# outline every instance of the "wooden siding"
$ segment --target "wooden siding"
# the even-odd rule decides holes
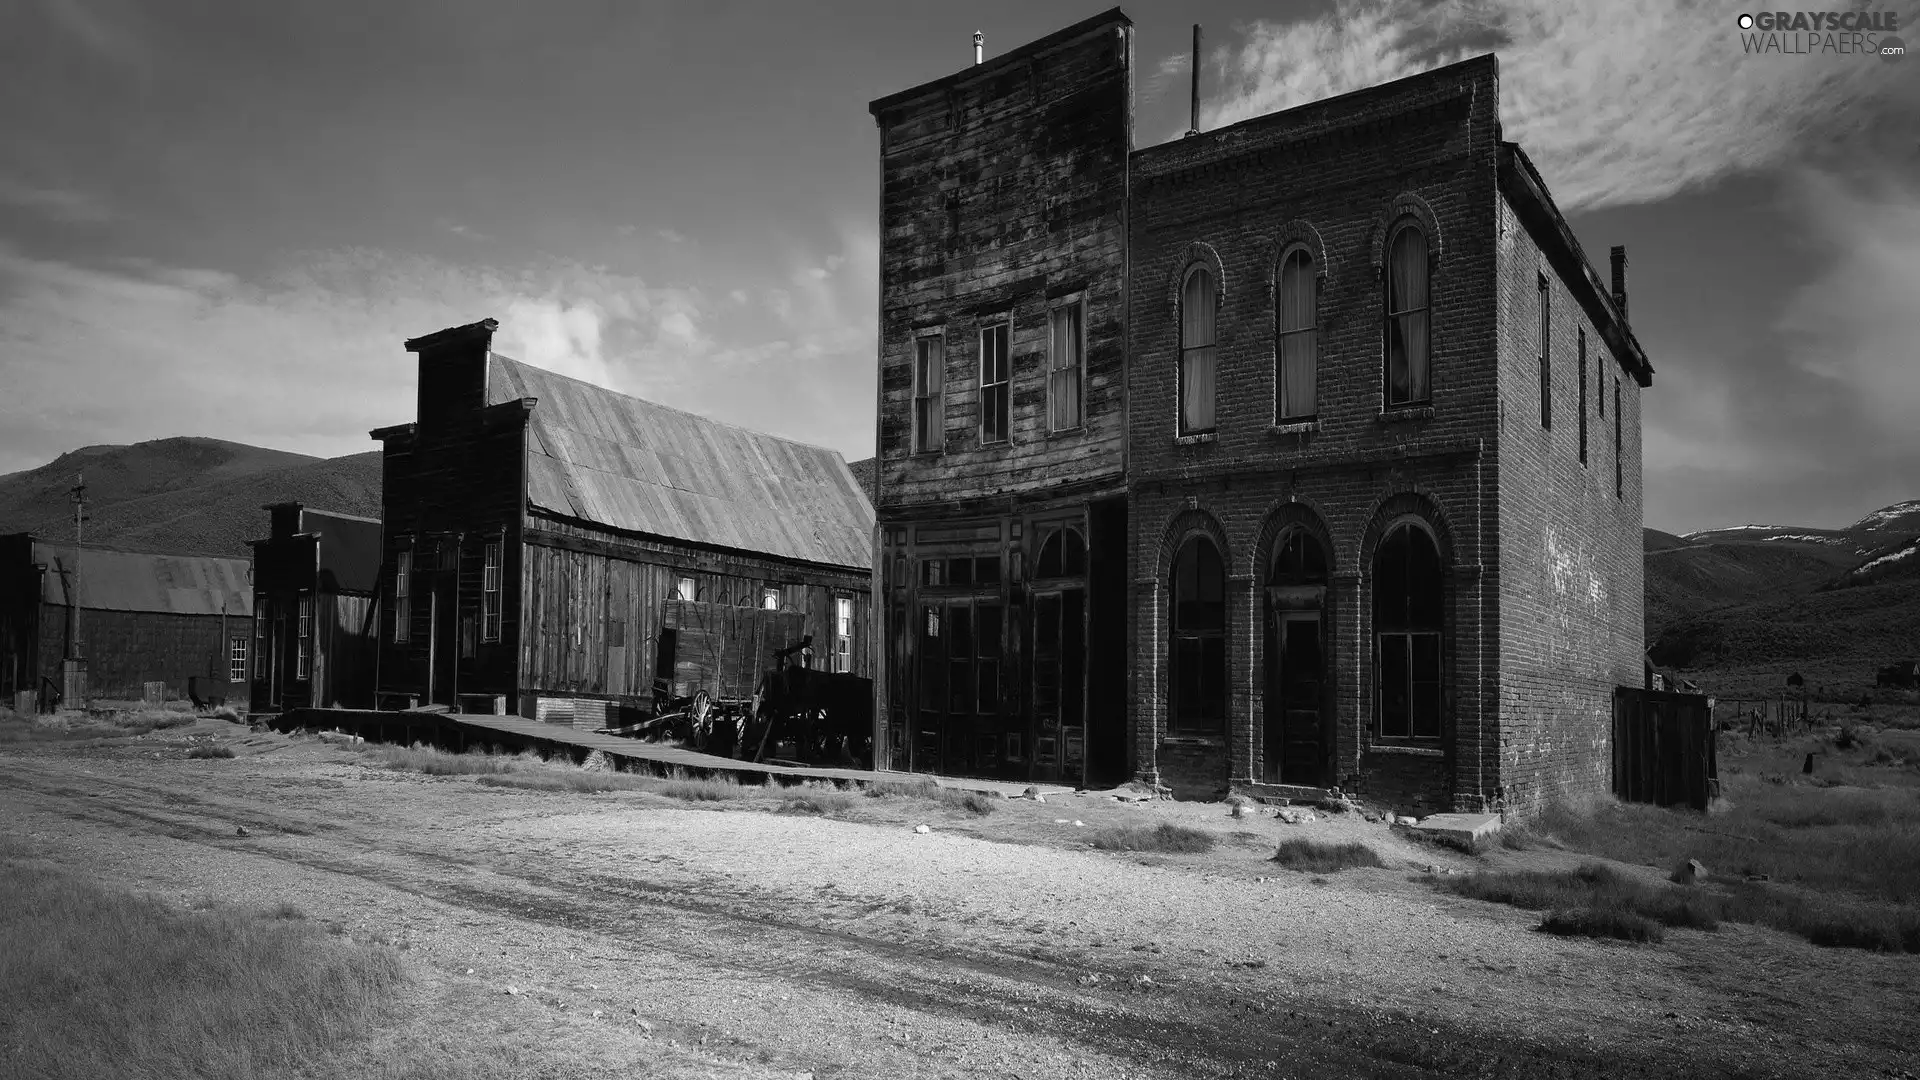
[[[860,572],[803,566],[663,542],[616,536],[585,526],[538,516],[527,519],[520,588],[525,600],[521,641],[522,690],[530,694],[571,694],[641,699],[651,696],[661,629],[677,625],[709,626],[715,619],[690,617],[688,608],[758,611],[765,588],[777,589],[780,610],[795,636],[814,635],[816,667],[830,666],[835,598],[853,602],[852,673],[871,678],[868,575]],[[791,642],[772,642],[749,616],[740,625],[700,631],[723,640],[730,663],[689,663],[696,647],[690,640],[675,651],[679,670],[666,677],[691,692],[698,682],[728,672],[725,686],[705,688],[733,697],[746,672],[771,666],[771,655],[746,658],[747,641],[762,654]],[[673,591],[682,577],[695,581],[694,605],[677,602]]]
[[[83,609],[81,630],[88,667],[88,695],[97,698],[140,699],[145,681],[165,681],[170,691],[184,696],[189,676],[211,676],[224,679],[227,673],[226,636],[251,633],[251,619],[233,615],[224,620],[217,616]],[[59,682],[71,608],[42,604],[39,614],[37,671],[28,673],[32,682],[43,674]],[[33,689],[23,681],[22,689]]]

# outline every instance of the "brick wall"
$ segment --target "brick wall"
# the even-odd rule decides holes
[[[1532,233],[1505,195],[1498,202],[1501,438],[1499,594],[1501,608],[1499,753],[1505,800],[1510,809],[1528,813],[1544,799],[1607,791],[1610,783],[1611,696],[1614,686],[1642,684],[1643,561],[1638,382],[1614,355],[1568,281],[1541,252],[1553,239]],[[1552,427],[1541,422],[1540,280],[1548,286]],[[1614,386],[1621,392],[1623,490],[1615,494]],[[1580,461],[1580,416],[1583,404],[1587,415],[1587,462]],[[1581,391],[1579,353],[1582,334],[1586,343],[1586,390]]]
[[[1264,755],[1264,589],[1277,540],[1287,526],[1305,527],[1328,545],[1332,576],[1323,631],[1330,634],[1336,732],[1328,781],[1408,807],[1448,808],[1457,793],[1475,793],[1492,726],[1480,708],[1491,665],[1479,629],[1494,613],[1477,592],[1478,529],[1492,535],[1498,383],[1490,344],[1494,337],[1495,65],[1489,57],[1135,153],[1129,210],[1132,314],[1129,444],[1135,575],[1133,727],[1137,760],[1180,793],[1204,796],[1259,777]],[[1370,559],[1387,523],[1408,512],[1432,524],[1449,563],[1446,710],[1448,736],[1440,744],[1384,750],[1374,745]],[[1180,541],[1195,530],[1217,536],[1228,566],[1228,731],[1219,740],[1163,742],[1167,703],[1167,573]],[[1387,411],[1383,397],[1381,264],[1387,228],[1409,215],[1428,228],[1432,269],[1432,407]],[[1296,243],[1313,251],[1320,274],[1318,410],[1313,424],[1277,426],[1274,299],[1279,257]],[[1179,281],[1196,261],[1213,265],[1223,285],[1217,324],[1217,431],[1210,439],[1179,438],[1176,427]]]

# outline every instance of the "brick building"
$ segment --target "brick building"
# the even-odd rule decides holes
[[[1130,108],[1101,89],[1130,81],[1129,21],[1116,10],[929,86],[874,104],[883,137],[882,382],[877,499],[883,530],[917,530],[955,490],[1010,492],[1014,512],[1032,505],[1017,484],[1058,485],[1010,452],[970,444],[964,473],[935,474],[911,448],[911,364],[919,329],[965,319],[974,291],[991,289],[1018,314],[1071,286],[1098,297],[1125,283],[1115,306],[1121,439],[1071,460],[1120,472],[1126,487],[1126,645],[1090,641],[1088,669],[1125,674],[1123,771],[1189,795],[1341,787],[1403,808],[1526,808],[1550,793],[1607,788],[1612,689],[1643,681],[1639,395],[1652,370],[1626,323],[1624,252],[1615,249],[1612,286],[1602,285],[1525,155],[1499,129],[1497,64],[1491,55],[1153,147],[1131,150]],[[980,349],[946,335],[945,416],[962,438],[980,421]],[[1055,366],[1036,314],[1031,347],[1014,350],[1007,380],[1013,400],[1043,401]],[[892,619],[912,610],[927,560],[909,546],[891,553]],[[1105,43],[1102,64],[1072,62],[1079,43]],[[1109,166],[1114,123],[1125,131],[1126,167]],[[1111,228],[1123,230],[1115,259],[1096,259]],[[889,628],[888,641],[912,669],[911,641]],[[1085,118],[1067,133],[1048,126],[1066,108]],[[1033,133],[1040,146],[1010,144],[1005,131]],[[1084,208],[1089,218],[1056,222],[1061,207]],[[1089,709],[1089,731],[1111,719]],[[909,712],[925,698],[893,696]]]

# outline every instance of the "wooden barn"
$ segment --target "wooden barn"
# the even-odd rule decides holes
[[[270,515],[270,536],[254,542],[255,657],[250,698],[254,712],[310,707],[373,707],[376,598],[381,566],[381,522],[285,502],[264,507]]]
[[[712,421],[514,361],[490,349],[497,323],[490,319],[406,342],[419,359],[417,419],[371,433],[384,447],[384,548],[377,681],[383,706],[434,702],[470,711],[500,711],[586,727],[649,713],[658,701],[703,689],[715,697],[746,695],[776,650],[810,636],[815,667],[871,678],[872,506],[838,453]]]
[[[63,660],[77,654],[87,659],[87,695],[94,698],[139,699],[148,682],[165,682],[172,693],[184,696],[188,678],[195,676],[244,681],[248,674],[253,606],[248,563],[243,559],[126,552],[89,546],[81,548],[35,540],[29,533],[0,537],[0,701],[17,706],[24,691],[42,706],[61,694]]]

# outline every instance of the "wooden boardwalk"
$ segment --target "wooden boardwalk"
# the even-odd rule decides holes
[[[279,731],[310,729],[344,731],[373,741],[402,744],[424,742],[454,750],[491,745],[509,748],[596,750],[617,761],[622,770],[706,777],[731,774],[744,784],[774,783],[788,785],[822,781],[858,786],[886,783],[935,783],[941,786],[1005,796],[1019,796],[1031,786],[1023,782],[933,776],[928,774],[818,766],[796,766],[740,761],[665,744],[615,736],[512,716],[408,711],[296,709],[267,720],[268,726]],[[1043,794],[1065,793],[1075,789],[1061,785],[1040,786]]]

